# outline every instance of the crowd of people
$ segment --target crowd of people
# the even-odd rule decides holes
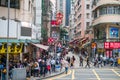
[[[69,65],[65,58],[63,57],[61,57],[57,58],[50,55],[43,55],[38,59],[33,59],[29,60],[25,59],[22,61],[12,62],[11,60],[9,63],[9,76],[11,80],[13,76],[12,71],[14,70],[12,69],[19,68],[26,68],[26,73],[27,75],[25,76],[29,77],[31,76],[38,77],[44,77],[49,74],[53,73],[57,71],[56,68],[56,66],[59,66],[59,71],[61,71],[64,67],[66,71],[66,73],[67,73]],[[2,79],[2,80],[6,80],[5,79],[6,72],[4,70],[2,74],[1,73]],[[5,66],[4,64],[4,68],[7,68]],[[2,64],[1,62],[0,64]]]
[[[85,61],[86,63],[85,68],[88,67],[90,68],[90,64],[91,65],[98,68],[101,67],[105,67],[103,66],[110,65],[112,67],[117,67],[118,65],[118,57],[116,56],[112,56],[109,58],[105,56],[100,55],[93,57],[95,58],[91,58],[87,55],[85,56],[81,54],[80,54],[79,58],[80,66],[84,67],[83,66],[83,62]]]

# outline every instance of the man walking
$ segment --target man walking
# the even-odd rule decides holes
[[[88,55],[86,58],[86,64],[85,68],[88,66],[90,69],[89,57]]]
[[[80,55],[79,59],[80,57],[80,66],[83,66],[83,59],[81,55]]]

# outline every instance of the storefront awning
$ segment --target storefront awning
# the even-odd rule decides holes
[[[33,45],[39,48],[46,50],[48,50],[49,46],[44,45],[40,44],[36,44],[32,43]]]
[[[40,43],[40,40],[36,40],[32,39],[28,40],[30,39],[8,39],[8,42],[13,43],[27,43],[25,42],[30,43],[32,42],[33,43]],[[7,39],[0,39],[0,43],[6,43],[7,41]]]

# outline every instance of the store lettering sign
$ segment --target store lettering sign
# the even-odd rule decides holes
[[[8,46],[8,53],[21,53],[22,52],[23,44],[18,45],[20,46],[15,45],[13,46]],[[5,44],[7,43],[3,44],[2,45],[0,49],[0,53],[2,53],[0,54],[7,53],[7,47],[5,47]]]
[[[116,49],[120,48],[120,42],[104,42],[104,48],[107,49]]]

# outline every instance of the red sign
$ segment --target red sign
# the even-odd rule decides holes
[[[109,49],[109,42],[104,42],[104,47],[105,49]]]
[[[54,42],[54,38],[50,37],[49,39],[48,37],[48,43],[50,43]]]
[[[120,42],[105,42],[104,44],[104,48],[107,49],[116,49],[120,48]]]
[[[56,25],[56,20],[52,20],[51,23],[51,25]]]
[[[63,18],[63,14],[59,12],[56,14],[56,18],[58,19],[62,19]]]
[[[58,20],[53,20],[51,21],[51,25],[59,25],[63,22],[62,21],[61,19],[56,19]]]

